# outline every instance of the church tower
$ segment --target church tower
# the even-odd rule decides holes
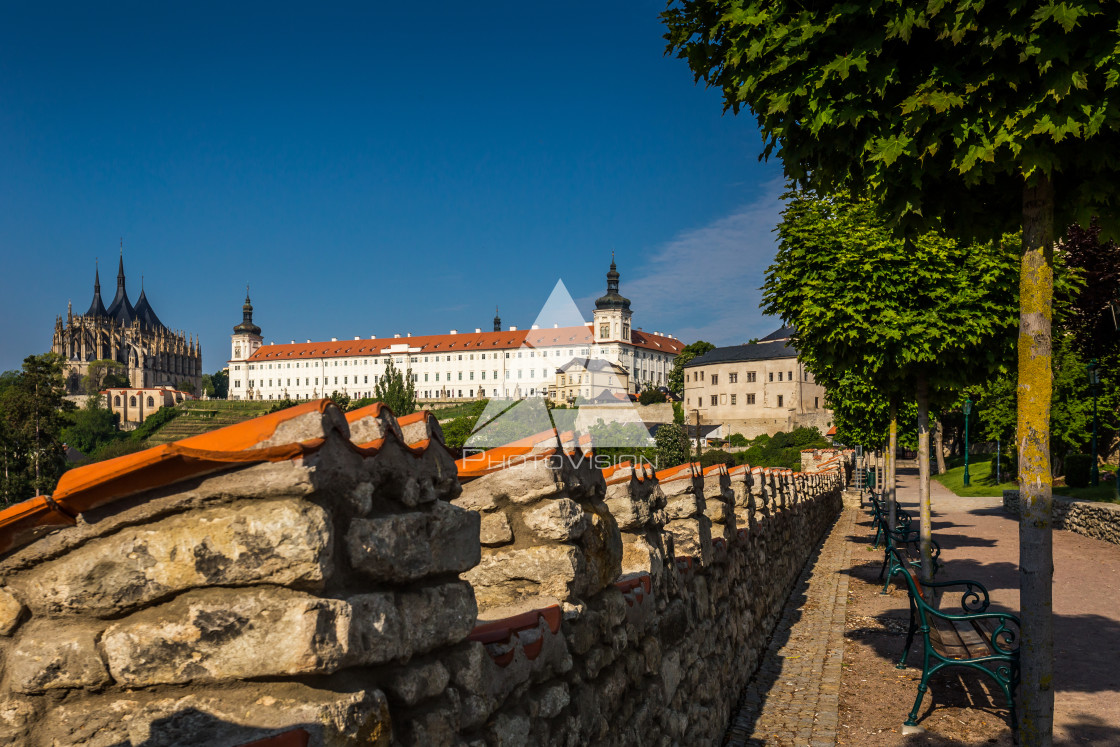
[[[596,300],[593,315],[593,327],[595,342],[601,344],[607,342],[630,342],[631,338],[630,332],[631,318],[630,300],[619,294],[619,275],[612,252],[612,261],[607,276],[607,293]]]
[[[260,328],[254,324],[252,319],[253,307],[250,302],[248,286],[245,302],[243,306],[243,321],[233,328],[233,334],[231,338],[231,363],[238,363],[247,359],[260,347],[263,341]]]

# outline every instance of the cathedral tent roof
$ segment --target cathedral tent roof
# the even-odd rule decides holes
[[[123,267],[123,255],[120,260],[117,281],[117,288],[115,296],[106,313],[120,324],[125,325],[130,324],[136,316],[135,310],[128,299],[125,287],[125,277]]]
[[[146,296],[146,292],[142,289],[138,302],[134,309],[135,318],[139,319],[142,325],[148,327],[155,329],[164,328],[162,324],[152,308]]]
[[[89,309],[86,313],[86,316],[97,317],[104,317],[108,316],[100,294],[99,272],[95,268],[95,276],[94,295]]]

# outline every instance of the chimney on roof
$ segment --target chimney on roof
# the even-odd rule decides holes
[[[310,339],[308,339],[305,341],[309,344],[311,342]]]
[[[376,336],[377,335],[371,335],[369,339],[373,340],[377,339]]]
[[[661,336],[661,332],[656,330],[654,334],[657,336]]]
[[[509,329],[509,331],[517,331],[517,327],[515,326],[510,326]]]
[[[479,328],[475,328],[475,333],[477,334],[481,333],[481,329]]]
[[[554,323],[553,329],[558,329],[558,323]]]
[[[457,330],[455,329],[451,329],[449,333],[450,334],[454,335],[457,334]]]
[[[398,333],[394,333],[394,339],[396,339],[400,338],[400,334]]]
[[[331,339],[332,342],[337,342],[337,338],[333,337]]]
[[[356,341],[359,341],[360,339],[360,337],[359,336],[355,336],[353,339]]]
[[[295,344],[293,339],[292,341],[291,339],[290,344]]]

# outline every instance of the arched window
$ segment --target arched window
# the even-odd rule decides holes
[[[134,407],[137,405],[137,401],[135,396],[131,396],[129,400],[129,404]]]
[[[114,398],[114,405],[116,406],[120,406],[121,404],[121,399],[120,395],[116,395]]]
[[[147,403],[148,407],[153,407],[155,403],[154,404],[154,399],[152,396],[148,396],[147,399]]]

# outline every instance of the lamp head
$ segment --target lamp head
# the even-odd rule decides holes
[[[966,417],[970,415],[972,408],[972,402],[970,398],[966,398],[966,400],[963,406],[963,412]]]

